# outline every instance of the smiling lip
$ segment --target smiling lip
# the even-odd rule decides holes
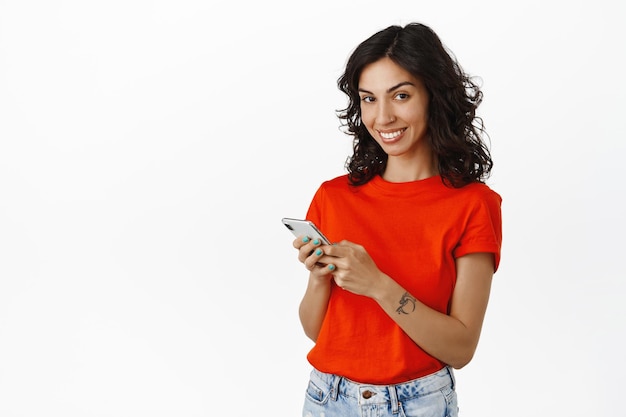
[[[380,131],[378,131],[379,134],[383,142],[388,143],[392,143],[397,141],[403,134],[406,130],[406,127],[405,129],[401,129],[397,130],[384,132]]]

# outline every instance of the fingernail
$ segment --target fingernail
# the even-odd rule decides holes
[[[316,239],[312,242],[316,245],[320,244],[320,240],[318,239]]]
[[[308,243],[310,239],[308,239],[310,238],[306,236],[302,238],[302,240],[304,243]]]
[[[335,266],[333,264],[329,264],[328,267],[329,270],[331,271],[335,270]]]
[[[315,252],[316,255],[319,256],[323,254],[321,253],[323,253],[321,249],[317,249]]]

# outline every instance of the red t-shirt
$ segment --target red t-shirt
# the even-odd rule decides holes
[[[407,183],[390,183],[377,176],[365,185],[356,187],[349,185],[346,175],[323,183],[314,196],[307,214],[307,219],[312,220],[331,241],[347,240],[364,246],[381,271],[387,274],[423,303],[441,312],[447,313],[456,278],[455,259],[468,253],[487,252],[494,254],[494,267],[499,265],[501,241],[501,197],[483,183],[473,183],[458,189],[445,186],[439,176]],[[307,356],[310,363],[319,371],[340,375],[357,382],[377,384],[390,384],[408,381],[440,370],[445,364],[426,353],[390,318],[374,300],[339,289],[333,282],[328,308],[316,343]]]

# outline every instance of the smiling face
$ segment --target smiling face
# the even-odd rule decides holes
[[[392,169],[399,165],[416,167],[420,165],[422,171],[428,170],[430,174],[417,174],[421,177],[432,175],[432,152],[426,137],[428,125],[428,112],[429,94],[422,82],[410,73],[388,58],[383,58],[365,67],[361,73],[359,80],[359,87],[361,118],[363,123],[371,135],[388,155],[387,170]]]

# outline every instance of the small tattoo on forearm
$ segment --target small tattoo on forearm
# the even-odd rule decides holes
[[[407,292],[406,291],[399,301],[400,306],[395,310],[399,314],[407,314],[411,313],[415,310],[416,304],[416,299]]]

